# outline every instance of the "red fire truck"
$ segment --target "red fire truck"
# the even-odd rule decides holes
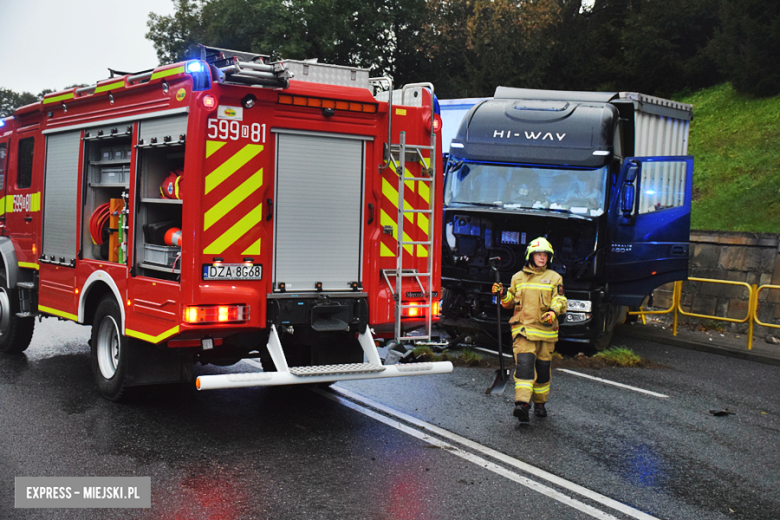
[[[442,210],[439,121],[431,84],[417,84],[394,90],[388,78],[368,79],[368,70],[302,61],[272,62],[267,56],[202,47],[200,58],[136,73],[118,73],[92,86],[53,93],[0,121],[0,257],[0,352],[21,352],[29,346],[36,316],[55,317],[91,326],[91,365],[100,394],[111,400],[120,400],[128,387],[193,380],[195,363],[229,365],[247,358],[260,358],[264,371],[198,376],[198,389],[280,385],[444,373],[452,371],[450,362],[383,365],[374,340],[379,337],[410,340],[409,330],[423,326],[413,339],[430,339],[431,323],[438,319],[441,235],[433,231]]]

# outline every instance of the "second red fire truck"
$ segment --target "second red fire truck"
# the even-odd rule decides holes
[[[233,364],[244,358],[260,358],[264,371],[199,376],[195,382],[199,389],[278,385],[451,372],[450,362],[383,365],[373,338],[379,336],[404,341],[413,327],[425,327],[414,339],[430,339],[430,324],[438,318],[441,236],[433,231],[442,210],[439,122],[431,85],[417,84],[394,91],[388,79],[369,80],[367,70],[308,62],[271,62],[267,56],[202,47],[201,58],[133,74],[117,73],[95,85],[53,93],[0,121],[0,261],[0,352],[22,352],[30,343],[36,316],[56,317],[91,326],[91,365],[101,395],[119,401],[128,387],[192,380],[195,363]]]

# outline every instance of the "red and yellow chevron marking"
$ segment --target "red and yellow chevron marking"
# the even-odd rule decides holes
[[[396,166],[391,162],[390,167],[382,171],[382,201],[380,205],[380,226],[392,226],[393,234],[382,234],[380,246],[380,257],[395,258],[397,249],[398,224],[397,220],[398,210],[398,186],[400,179],[396,171]],[[405,181],[404,190],[404,209],[429,209],[430,191],[430,185],[422,181]],[[428,241],[429,215],[418,213],[410,213],[405,215],[403,241]],[[421,245],[404,245],[404,251],[410,258],[425,258],[429,255],[428,247]],[[422,166],[418,163],[406,162],[406,176],[422,177]]]
[[[259,225],[263,219],[263,174],[265,162],[262,145],[234,142],[206,141],[206,151],[204,192],[203,243],[203,254],[214,255],[223,255],[227,253],[238,255],[259,255],[261,251],[262,230]]]

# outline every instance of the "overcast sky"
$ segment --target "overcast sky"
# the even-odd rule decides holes
[[[0,87],[15,91],[36,94],[45,89],[60,90],[71,84],[93,84],[109,76],[107,68],[129,72],[151,68],[159,64],[151,41],[146,39],[148,13],[153,12],[163,15],[173,15],[173,2],[169,0],[0,0]]]

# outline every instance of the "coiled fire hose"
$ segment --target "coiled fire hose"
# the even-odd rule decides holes
[[[99,245],[103,244],[103,230],[107,228],[110,215],[109,203],[104,203],[96,208],[91,215],[89,223],[90,234],[94,244]]]

